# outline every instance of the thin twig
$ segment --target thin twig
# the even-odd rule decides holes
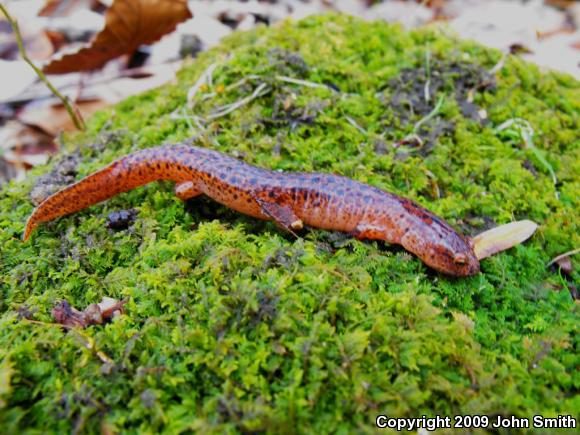
[[[191,115],[191,118],[198,128],[206,137],[206,138],[212,142],[214,146],[218,147],[222,146],[221,145],[217,139],[209,132],[207,128],[204,124],[205,120],[195,115]]]
[[[494,130],[497,132],[501,131],[513,126],[523,141],[525,147],[531,150],[534,155],[547,170],[551,176],[554,186],[556,186],[558,182],[555,172],[550,164],[539,149],[535,145],[533,141],[533,137],[535,133],[531,124],[526,120],[522,118],[513,118],[504,122]],[[559,197],[557,193],[555,197]]]
[[[560,260],[576,254],[580,253],[580,248],[579,248],[572,250],[557,256],[548,263],[547,266],[548,267]]]
[[[226,93],[247,83],[251,80],[260,79],[261,77],[262,76],[254,75],[249,75],[234,83],[225,87],[221,93]],[[218,95],[218,92],[211,92],[203,95],[200,99],[200,101],[204,101],[208,99],[212,98]]]
[[[174,111],[170,115],[170,119],[175,120],[185,120],[188,125],[189,129],[194,132],[198,135],[197,133],[202,134],[209,140],[217,147],[221,146],[221,145],[210,132],[209,133],[207,128],[204,124],[205,120],[202,118],[193,114],[189,115],[184,107],[183,109]],[[195,126],[191,123],[195,123]]]
[[[50,82],[42,71],[31,61],[26,52],[17,21],[11,16],[4,5],[0,4],[0,9],[12,27],[14,32],[20,53],[24,61],[34,70],[37,75],[45,84],[49,88],[53,94],[59,98],[66,109],[75,126],[79,130],[85,130],[85,125],[79,111],[77,115],[73,109],[68,98],[61,94]]]
[[[362,134],[367,135],[368,135],[367,131],[362,127],[351,117],[347,115],[345,115],[346,120],[354,127],[362,133]]]
[[[307,87],[316,88],[320,88],[334,91],[335,90],[326,85],[321,84],[309,81],[298,79],[293,78],[285,76],[279,76],[281,75],[277,76],[276,75],[276,79],[280,81],[299,85]]]
[[[431,119],[438,114],[443,103],[444,99],[443,95],[442,97],[440,97],[434,109],[427,115],[416,123],[413,130],[413,134],[417,134],[418,131],[421,126],[422,125],[427,122]]]
[[[197,93],[203,85],[207,83],[211,83],[211,79],[213,72],[218,65],[217,63],[211,63],[201,75],[195,83],[189,90],[187,96],[187,100],[192,108],[195,104],[194,99]]]
[[[500,71],[503,67],[510,53],[509,50],[503,53],[501,58],[500,59],[497,64],[488,71],[489,74],[494,74]]]
[[[219,111],[215,112],[208,117],[209,120],[214,120],[218,118],[222,117],[234,111],[255,99],[268,93],[271,89],[267,87],[267,83],[261,83],[254,91],[251,95],[250,95],[229,105],[225,106]]]

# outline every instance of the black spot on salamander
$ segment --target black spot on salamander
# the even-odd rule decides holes
[[[275,196],[275,195],[274,191],[269,191],[268,194],[269,198],[274,198]]]

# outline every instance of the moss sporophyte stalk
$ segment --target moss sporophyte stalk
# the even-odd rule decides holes
[[[580,84],[569,76],[544,72],[512,56],[498,72],[489,73],[502,57],[499,52],[457,40],[435,29],[406,32],[396,26],[329,14],[235,35],[192,61],[180,72],[178,82],[127,100],[89,120],[86,132],[64,138],[62,155],[21,182],[3,186],[0,195],[0,425],[7,433],[84,431],[165,432],[283,432],[291,428],[301,432],[374,431],[377,415],[402,418],[466,415],[511,416],[523,419],[569,415],[579,407],[578,304],[571,297],[579,280],[575,256],[570,276],[547,264],[557,255],[578,248]],[[30,243],[22,243],[20,236],[36,199],[42,198],[127,154],[166,143],[180,143],[192,138],[193,145],[216,150],[257,166],[276,170],[336,173],[415,200],[469,236],[510,221],[528,219],[541,225],[531,241],[481,261],[482,274],[457,280],[436,274],[402,249],[377,242],[365,242],[317,229],[295,238],[267,222],[258,221],[201,198],[183,202],[174,196],[172,183],[157,182],[117,196],[101,204],[41,226]],[[121,316],[74,333],[51,325],[54,305],[64,300],[80,310],[106,297],[127,301]],[[107,215],[133,209],[125,225],[109,228]],[[207,72],[213,77],[186,99],[195,82]],[[533,150],[517,125],[533,129]]]

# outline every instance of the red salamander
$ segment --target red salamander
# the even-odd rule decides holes
[[[403,246],[432,268],[448,275],[461,276],[475,275],[479,272],[479,262],[468,239],[457,232],[442,219],[412,201],[342,176],[322,173],[282,173],[255,167],[215,151],[187,145],[166,145],[136,152],[121,159],[48,197],[33,212],[28,220],[23,239],[27,240],[35,227],[40,223],[73,213],[121,193],[157,180],[171,180],[176,182],[175,194],[183,200],[204,194],[218,202],[241,213],[261,219],[272,220],[289,231],[298,230],[305,226],[347,232],[359,239],[376,239]]]

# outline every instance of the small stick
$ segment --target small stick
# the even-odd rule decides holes
[[[562,259],[580,253],[580,248],[579,248],[572,250],[557,256],[548,263],[546,267],[548,267],[552,265]]]
[[[238,101],[227,106],[220,111],[216,112],[212,114],[207,118],[210,120],[214,120],[218,118],[222,117],[234,111],[248,103],[254,99],[264,95],[271,91],[268,89],[266,83],[261,83],[254,91],[252,94]]]
[[[553,168],[533,142],[534,130],[532,126],[527,120],[520,118],[515,118],[505,121],[495,129],[498,132],[513,126],[515,127],[517,132],[524,143],[525,147],[531,150],[534,155],[548,171],[552,179],[554,186],[556,186],[558,182],[557,177]],[[556,197],[558,198],[557,192]]]
[[[79,130],[85,130],[85,124],[79,111],[75,112],[72,107],[68,98],[61,94],[50,82],[42,71],[31,60],[27,55],[17,21],[11,16],[4,5],[0,4],[0,9],[12,27],[16,38],[19,51],[24,61],[34,70],[37,75],[45,84],[49,88],[53,94],[59,98],[66,109],[75,126]]]
[[[351,117],[347,115],[345,115],[346,120],[354,127],[358,130],[364,135],[368,135],[367,131],[362,127]]]
[[[434,109],[427,115],[416,123],[413,130],[413,134],[416,134],[420,127],[422,125],[426,122],[433,118],[439,112],[445,98],[441,97],[440,97]]]
[[[295,84],[313,88],[318,88],[334,90],[330,87],[326,85],[321,84],[309,81],[298,79],[293,78],[285,76],[276,76],[276,79],[280,81]]]
[[[503,67],[509,55],[509,51],[505,51],[502,55],[502,56],[496,65],[489,70],[489,74],[494,74],[500,71]]]
[[[215,63],[211,63],[207,68],[201,75],[195,83],[189,90],[187,96],[187,100],[189,104],[193,107],[195,103],[194,99],[197,93],[203,84],[207,83],[211,83],[211,77],[214,71],[218,65]]]

